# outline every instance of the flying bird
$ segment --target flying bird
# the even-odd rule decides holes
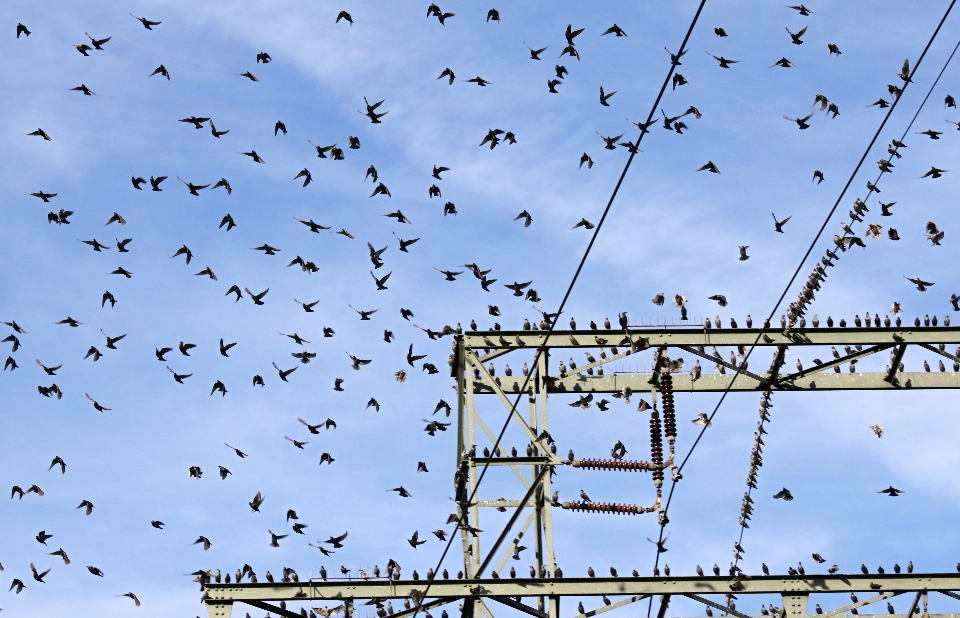
[[[610,98],[616,94],[616,91],[605,93],[603,88],[601,85],[600,90],[600,103],[601,105],[609,107],[609,103],[607,102]]]
[[[928,287],[935,285],[935,283],[931,282],[927,282],[921,279],[917,278],[911,278],[904,276],[904,278],[911,282],[916,286],[918,291],[923,292],[927,291]]]
[[[123,597],[127,597],[133,600],[135,604],[136,607],[140,607],[141,603],[137,596],[132,592],[128,592],[117,596]]]
[[[772,214],[775,224],[775,231],[779,233],[784,233],[782,227],[790,220],[791,216],[789,216],[782,220],[778,221],[776,216],[773,212]]]
[[[151,77],[158,74],[165,78],[169,81],[170,79],[170,75],[168,70],[162,63],[150,74],[150,78]]]
[[[806,130],[810,125],[806,122],[813,116],[813,112],[804,117],[800,118],[794,118],[783,116],[783,118],[789,121],[797,123],[800,130]]]
[[[131,13],[129,14],[136,19],[141,22],[144,27],[149,30],[152,30],[152,26],[160,25],[162,23],[158,21],[151,21],[145,18],[137,16]]]
[[[925,178],[930,177],[935,179],[940,178],[943,174],[948,172],[949,170],[937,168],[932,166],[931,169],[919,178]]]
[[[796,33],[790,32],[789,28],[785,28],[791,38],[793,44],[798,45],[804,44],[801,38],[805,33],[808,27],[805,27]]]
[[[721,56],[719,57],[709,53],[710,52],[705,52],[719,62],[720,68],[730,68],[730,65],[736,63],[741,61],[735,60],[727,59]]]
[[[453,71],[447,66],[440,74],[437,79],[443,79],[445,76],[448,80],[448,85],[452,85],[455,81],[456,77]]]

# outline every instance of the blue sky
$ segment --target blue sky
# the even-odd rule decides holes
[[[533,280],[545,311],[556,308],[590,236],[573,225],[582,218],[596,222],[626,160],[627,150],[606,151],[597,133],[634,139],[662,81],[696,6],[694,2],[500,5],[501,23],[484,22],[489,6],[448,1],[446,26],[410,3],[155,0],[130,3],[7,2],[0,10],[3,38],[0,207],[0,319],[22,325],[16,370],[0,376],[0,487],[40,485],[46,495],[0,501],[0,564],[28,588],[0,596],[0,606],[14,617],[67,611],[129,616],[132,603],[115,595],[135,591],[142,616],[199,615],[197,587],[181,574],[203,568],[312,571],[381,566],[391,557],[423,574],[440,556],[435,538],[414,551],[403,539],[439,528],[451,510],[455,434],[425,435],[421,424],[440,398],[453,401],[450,377],[407,367],[407,345],[444,370],[451,340],[431,341],[413,326],[494,325],[486,305],[498,305],[504,329],[540,315],[499,284]],[[656,126],[647,135],[567,307],[580,324],[628,311],[632,322],[679,321],[679,311],[649,302],[657,292],[686,295],[692,320],[767,315],[885,113],[867,104],[887,95],[905,58],[916,60],[947,2],[830,2],[805,18],[780,3],[708,2],[679,69],[690,83],[667,92],[661,107],[673,116],[694,105],[704,114],[682,136]],[[922,572],[952,569],[956,562],[957,432],[949,393],[777,395],[744,569],[756,572],[762,560],[779,572],[816,552],[847,569],[912,560]],[[906,317],[947,314],[956,285],[955,170],[936,180],[918,178],[932,166],[956,170],[958,110],[943,108],[945,94],[960,95],[958,67],[952,64],[912,129],[945,131],[938,141],[911,133],[894,173],[883,177],[881,199],[898,202],[890,219],[871,206],[867,222],[897,228],[902,241],[868,240],[832,268],[812,312],[840,319],[902,303]],[[691,460],[673,501],[667,562],[678,573],[729,561],[759,397],[731,395]],[[557,550],[565,574],[609,566],[650,572],[656,519],[610,518],[556,512]],[[619,439],[642,454],[646,424],[631,407],[573,412],[558,396],[552,426],[561,451],[603,454]],[[862,196],[890,139],[900,136],[960,35],[956,14],[945,26],[840,208],[840,215]],[[563,471],[556,479],[563,498],[584,488],[598,501],[650,502],[648,478]],[[547,92],[567,24],[584,29],[558,95]],[[449,283],[437,271],[474,261],[500,281],[485,293],[468,273]],[[782,119],[807,115],[817,93],[840,105],[837,119],[815,112],[808,131]],[[366,243],[385,250],[388,291],[375,290]],[[680,419],[713,409],[716,395],[678,396]],[[294,508],[309,528],[271,548],[268,530],[289,532],[286,509]],[[350,530],[346,547],[326,559],[307,543]],[[477,147],[491,127],[515,132],[518,144]],[[263,307],[224,295],[232,284],[267,293]],[[289,356],[300,347],[279,334],[296,332],[318,356],[305,366]],[[169,176],[159,192],[133,190],[130,176]],[[226,177],[234,189],[189,193],[176,177],[202,185]],[[212,117],[221,139],[176,120],[192,115]],[[87,33],[112,40],[86,58],[75,50]],[[362,116],[364,96],[390,111],[377,126]],[[345,160],[318,159],[309,141],[344,148]],[[375,185],[363,177],[371,163],[393,195],[369,197]],[[310,436],[296,418],[316,423],[333,417],[338,429]],[[154,348],[195,342],[190,359],[175,350],[158,363]],[[928,220],[947,232],[942,246],[932,247],[923,233]],[[41,398],[35,388],[55,381],[65,393],[61,400]],[[511,489],[507,476],[487,480],[490,499]],[[47,211],[74,210],[70,225],[47,224]],[[320,267],[313,275],[286,266],[297,254]],[[874,492],[890,483],[908,492],[894,501]],[[784,485],[798,498],[789,504],[766,498]],[[915,291],[904,275],[937,283],[927,294]],[[43,585],[30,578],[29,563],[52,570]],[[685,421],[677,443],[685,451],[696,434]],[[195,255],[189,265],[170,256],[185,243]],[[775,234],[771,214],[792,217],[783,234]],[[259,515],[245,505],[260,490],[267,497]],[[112,247],[98,254],[77,240],[95,238]],[[69,464],[65,475],[45,469],[58,454]],[[705,52],[741,61],[725,71]],[[60,546],[72,557],[70,567],[47,554]],[[399,209],[413,222],[409,226],[381,216]],[[294,217],[332,227],[314,235]],[[107,351],[101,331],[127,337]],[[86,498],[97,507],[89,518],[73,507]],[[129,13],[163,22],[148,32]],[[297,369],[283,384],[270,364]],[[265,242],[282,250],[273,257],[251,250]],[[306,166],[314,178],[308,187],[292,178]],[[349,306],[380,311],[362,323]],[[82,358],[92,344],[105,353],[97,363]],[[227,359],[218,353],[219,339],[237,343]],[[421,239],[401,254],[395,236]],[[346,354],[374,360],[355,372]],[[33,537],[42,529],[54,535],[45,550]],[[267,161],[262,166],[237,153],[254,149]],[[38,190],[58,194],[48,205],[29,195]],[[522,43],[549,49],[534,62]],[[104,289],[116,295],[117,306],[100,308]],[[217,227],[226,212],[238,223],[231,232]],[[414,496],[407,500],[385,490],[403,484]],[[449,66],[458,78],[452,86],[436,77]],[[451,168],[439,182],[430,177],[434,164]],[[200,534],[214,543],[208,552],[191,544]],[[614,22],[630,36],[600,36]],[[706,297],[720,293],[731,302],[721,310]],[[49,379],[34,361],[63,368]],[[530,228],[513,219],[524,209],[534,217]],[[84,324],[76,328],[53,324],[69,315]],[[217,379],[228,387],[226,396],[208,394]],[[337,458],[333,466],[316,466],[322,451]],[[113,241],[127,238],[130,252],[119,256]],[[808,26],[801,46],[786,34]],[[482,88],[462,80],[480,75],[492,84]],[[876,422],[887,428],[880,441],[867,428]],[[695,171],[710,159],[722,174]],[[162,62],[172,79],[148,75]],[[134,274],[130,279],[108,274],[120,265]],[[175,384],[165,365],[191,378]],[[738,261],[739,245],[749,245],[750,261]],[[768,68],[785,55],[795,68]],[[320,303],[309,315],[294,300]],[[617,93],[602,107],[599,87]],[[363,407],[371,396],[381,403],[380,413]],[[52,141],[25,135],[41,126]],[[458,215],[443,216],[446,201],[455,202]],[[128,224],[103,225],[117,211]],[[205,472],[200,480],[187,478],[192,464]],[[283,436],[311,441],[300,451]],[[356,23],[333,22],[344,8]],[[84,393],[111,409],[97,413]],[[403,385],[392,377],[402,367],[410,371]],[[811,183],[813,169],[823,170],[825,183]],[[67,90],[84,83],[96,97]],[[208,266],[219,280],[193,276]],[[822,246],[841,228],[831,221]],[[18,21],[33,34],[15,39]],[[577,168],[584,151],[596,164]],[[224,443],[250,454],[241,461]],[[277,119],[289,132],[274,137]],[[221,482],[218,464],[233,472]],[[435,182],[443,197],[427,197]]]

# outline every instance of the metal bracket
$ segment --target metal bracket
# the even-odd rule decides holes
[[[207,602],[206,606],[208,618],[230,618],[232,613],[233,601],[229,602],[221,602],[213,603]]]
[[[784,613],[787,618],[802,618],[806,616],[809,593],[803,593],[801,594],[782,594],[783,606]]]

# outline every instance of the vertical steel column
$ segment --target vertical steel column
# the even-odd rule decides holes
[[[547,386],[548,365],[549,355],[545,349],[538,361],[536,369],[536,386],[539,392],[540,424],[539,428],[540,432],[549,430]],[[551,576],[556,562],[553,541],[552,507],[543,509],[544,547],[538,548],[542,553],[545,549],[544,563]],[[552,494],[552,474],[546,474],[541,485],[543,493],[544,500],[551,500]],[[558,613],[550,613],[550,618],[559,618]],[[552,601],[550,607],[552,612],[555,605]],[[558,600],[555,607],[559,607]]]
[[[473,380],[469,374],[470,366],[466,361],[467,350],[461,348],[461,357],[463,361],[460,367],[460,375],[465,387],[464,402],[466,410],[466,422],[465,426],[467,433],[465,447],[468,453],[475,447],[476,439],[476,413]],[[479,537],[471,534],[469,530],[463,529],[461,533],[464,547],[464,569],[466,577],[471,579],[479,566],[480,553]],[[477,477],[475,460],[468,457],[468,468],[467,497],[471,496],[476,486]],[[472,506],[468,506],[469,512],[469,526],[473,528],[479,528],[479,509],[474,499]]]
[[[543,563],[544,547],[544,500],[543,483],[535,496],[534,508],[536,515],[536,541],[535,550],[536,568],[538,573]],[[537,368],[533,367],[534,376],[529,385],[530,426],[539,436],[540,430],[537,415],[537,385],[532,381],[538,378]],[[545,598],[541,595],[538,599],[538,607],[541,612],[544,606]],[[535,479],[539,473],[539,466],[532,466]]]

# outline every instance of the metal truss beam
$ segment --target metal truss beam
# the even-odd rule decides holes
[[[216,605],[225,603],[253,601],[343,601],[349,599],[399,599],[417,597],[429,586],[428,597],[434,599],[501,597],[563,596],[722,595],[733,592],[737,595],[768,594],[801,595],[834,593],[873,592],[878,594],[922,591],[960,591],[960,573],[908,574],[840,574],[834,575],[747,577],[735,580],[728,577],[690,577],[656,578],[638,577],[450,580],[346,580],[314,581],[294,583],[205,584],[206,603]]]
[[[791,329],[787,334],[777,329],[705,329],[701,328],[633,328],[626,331],[612,330],[563,331],[555,330],[547,341],[547,348],[595,348],[601,346],[629,346],[628,336],[637,344],[643,343],[649,348],[704,345],[721,346],[756,345],[760,346],[833,345],[921,344],[960,343],[960,327],[822,328]],[[546,332],[521,331],[467,332],[461,336],[466,348],[496,350],[535,348],[543,344]],[[497,334],[494,340],[490,334]]]
[[[586,372],[632,355],[633,351],[657,348],[665,351],[672,347],[730,370],[730,374],[701,374],[697,380],[690,373],[677,373],[674,377],[674,390],[678,392],[716,392],[720,391],[938,389],[960,388],[960,372],[898,372],[898,365],[909,345],[914,345],[958,363],[960,358],[936,347],[960,342],[960,327],[920,327],[911,329],[891,328],[842,328],[794,330],[787,332],[752,329],[631,329],[627,331],[555,331],[547,340],[546,333],[538,331],[501,331],[494,339],[483,333],[467,333],[461,336],[460,345],[473,353],[482,348],[485,354],[475,358],[474,366],[479,365],[479,377],[471,378],[474,394],[517,394],[526,378],[521,376],[491,377],[481,363],[516,350],[533,348],[547,341],[547,348],[572,348],[626,347],[627,349],[559,376],[545,376],[538,380],[547,393],[581,392],[612,393],[628,388],[636,392],[656,388],[657,373],[622,373],[610,375],[591,375]],[[788,347],[833,346],[856,346],[860,349],[842,357],[786,375],[780,374],[778,362],[773,373],[757,374],[743,368],[734,383],[733,375],[737,368],[726,360],[704,353],[703,347],[754,346],[777,347],[781,357]],[[896,346],[896,359],[886,372],[850,373],[835,373],[840,366]]]
[[[733,374],[702,374],[695,382],[690,374],[673,374],[673,388],[676,393],[717,392],[728,390],[735,392],[775,390],[786,391],[886,390],[923,389],[960,389],[960,372],[900,372],[888,383],[886,373],[880,372],[852,373],[828,373],[824,372],[805,376],[794,380],[785,380],[785,375],[775,380],[765,374],[761,376],[765,381],[758,381],[742,373],[733,383]],[[635,392],[650,391],[652,374],[629,374],[594,376],[570,375],[566,378],[558,378],[545,388],[549,394],[609,393],[616,393],[628,388]],[[508,393],[522,383],[522,377],[497,377],[501,388]],[[479,381],[474,381],[474,391],[477,395],[491,393],[492,385]]]

